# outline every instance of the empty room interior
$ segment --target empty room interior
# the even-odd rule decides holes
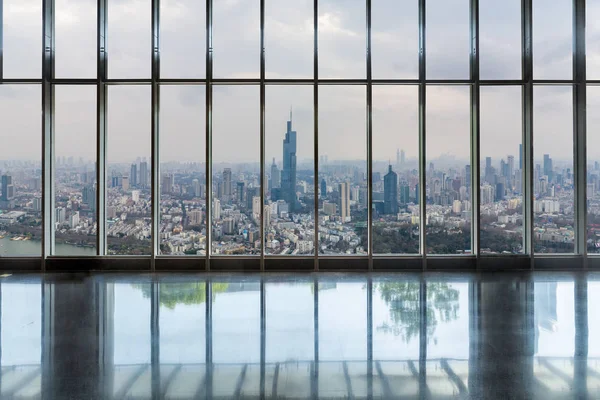
[[[0,400],[75,399],[600,399],[600,311],[592,311],[600,299],[600,0],[0,0]]]

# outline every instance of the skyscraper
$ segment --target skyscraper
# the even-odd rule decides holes
[[[84,187],[82,195],[83,199],[83,203],[88,204],[90,208],[91,211],[94,212],[96,208],[96,190],[94,186],[95,185],[89,185]]]
[[[139,185],[143,188],[147,188],[149,185],[148,164],[145,160],[140,163],[140,176]]]
[[[226,202],[231,200],[232,192],[233,192],[232,185],[232,175],[231,168],[225,168],[223,172],[223,198]]]
[[[162,188],[161,193],[166,194],[172,193],[173,192],[174,180],[174,175],[172,174],[164,174],[162,180]]]
[[[14,191],[14,187],[12,183],[12,176],[7,174],[4,174],[1,179],[2,195],[1,197],[2,201],[9,201],[13,199],[15,194]]]
[[[543,171],[544,175],[548,176],[549,181],[551,181],[552,180],[553,166],[552,160],[549,155],[550,154],[544,154],[543,163]]]
[[[269,190],[276,189],[274,188],[279,188],[280,186],[281,181],[280,172],[275,161],[275,158],[273,158],[273,162],[271,166],[271,173],[269,183]]]
[[[321,196],[322,198],[326,196],[327,194],[327,184],[325,179],[324,177],[321,181],[320,186]]]
[[[294,212],[296,208],[296,166],[297,162],[296,157],[296,138],[297,136],[296,131],[292,131],[292,113],[290,110],[290,118],[287,122],[287,129],[283,143],[283,168],[281,172],[281,193],[282,199],[288,203],[290,212]]]
[[[245,190],[244,191],[245,183],[243,182],[237,182],[237,188],[236,186],[237,192],[236,191],[237,199],[238,204],[243,204],[244,200]]]
[[[398,214],[398,177],[396,173],[392,169],[392,165],[389,165],[388,173],[384,177],[384,214]]]
[[[404,182],[400,184],[400,203],[402,204],[406,204],[410,202],[410,190],[409,185],[405,182]]]
[[[138,178],[137,167],[137,163],[136,165],[135,163],[131,165],[130,172],[129,180],[130,186],[135,187],[137,187],[138,183]]]
[[[339,196],[339,211],[342,221],[346,221],[349,216],[350,218],[350,186],[349,182],[345,182],[338,184]]]
[[[192,185],[194,193],[194,197],[200,197],[202,196],[202,192],[201,185],[198,179],[193,179],[192,181]]]
[[[403,150],[401,150],[400,155],[400,164],[403,165],[405,164],[405,151]]]

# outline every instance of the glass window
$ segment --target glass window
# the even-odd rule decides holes
[[[108,300],[109,308],[108,313],[109,325],[113,331],[107,343],[113,345],[111,356],[113,363],[105,367],[109,370],[112,366],[112,381],[113,398],[146,398],[151,397],[151,378],[152,374],[151,361],[151,331],[150,327],[151,311],[151,300],[152,285],[148,283],[132,284],[120,283],[116,284],[109,284],[108,295],[113,297],[114,303]]]
[[[381,280],[373,282],[372,306],[373,324],[373,373],[385,377],[385,383],[374,379],[374,398],[376,392],[382,392],[384,397],[389,398],[393,396],[412,398],[419,398],[420,320],[420,281]],[[391,393],[385,393],[389,389]]]
[[[594,86],[588,86],[587,91],[587,176],[586,196],[587,194],[587,240],[588,238],[587,249],[588,253],[600,253],[600,133],[600,101],[600,87]]]
[[[419,144],[418,105],[418,86],[373,86],[373,113],[372,117],[373,131],[373,185],[372,190],[373,232],[373,254],[419,254]]]
[[[371,20],[372,74],[374,79],[416,79],[418,74],[419,35],[418,26],[418,1],[414,0],[407,1],[389,0],[376,0],[371,3]]]
[[[429,86],[427,89],[426,142],[427,169],[426,174],[427,187],[426,244],[428,254],[471,254],[471,176],[470,153],[470,91],[468,86]]]
[[[107,157],[106,226],[108,250],[109,255],[151,255],[151,149],[151,121],[150,86],[109,86],[108,90],[107,113]],[[139,181],[135,187],[131,184],[131,167],[133,163],[139,167]]]
[[[31,256],[40,256],[42,252],[42,229],[41,142],[41,85],[0,85],[0,119],[2,128],[0,132],[0,199],[0,257]]]
[[[536,86],[533,93],[534,159],[533,183],[534,203],[534,235],[533,240],[535,253],[572,253],[574,249],[575,234],[574,229],[574,199],[573,158],[573,98],[571,86]]]
[[[319,297],[319,353],[318,386],[319,398],[351,397],[348,393],[348,386],[352,387],[353,395],[359,398],[367,398],[367,386],[365,379],[367,372],[367,311],[366,282],[322,281],[318,283]],[[353,310],[347,313],[343,310]]]
[[[214,56],[213,65],[215,78],[258,78],[260,73],[260,2],[253,0],[239,0],[235,1],[213,1],[213,50]]]
[[[367,254],[368,249],[367,216],[367,185],[366,174],[367,170],[366,155],[366,91],[364,86],[320,86],[319,91],[319,181],[320,189],[319,212],[319,253],[325,255],[341,254],[348,255]]]
[[[65,85],[55,85],[55,98],[54,171],[55,198],[54,202],[55,222],[54,232],[55,238],[55,255],[95,255],[97,227],[96,214],[97,209],[96,156],[96,85],[69,86]]]
[[[545,393],[548,398],[559,396],[571,390],[573,386],[568,382],[574,379],[574,368],[573,357],[575,353],[575,327],[574,282],[534,282],[534,323],[535,335],[533,373],[540,392]],[[557,379],[557,375],[563,377],[563,379]],[[589,340],[591,344],[595,340]],[[591,305],[595,303],[587,302]]]
[[[523,164],[522,127],[522,91],[520,86],[484,86],[480,92],[480,148],[481,154],[480,177],[480,248],[482,254],[523,254]]]
[[[133,2],[113,0],[107,0],[108,15],[107,24],[107,52],[108,74],[110,79],[143,78],[150,78],[151,72],[152,31],[151,26],[151,0],[137,0]]]
[[[533,73],[534,79],[561,79],[568,80],[572,79],[573,25],[573,0],[533,0]]]
[[[586,32],[586,58],[587,68],[586,75],[587,79],[592,80],[600,79],[600,0],[586,0],[586,24],[585,28]]]
[[[313,78],[314,45],[313,0],[266,0],[265,5],[265,65],[267,78]]]
[[[97,72],[97,1],[93,0],[55,0],[55,74],[57,78],[92,78],[96,76]]]
[[[283,398],[311,398],[311,382],[313,378],[310,371],[314,358],[314,285],[312,281],[300,281],[298,282],[281,282],[265,283],[264,287],[266,300],[266,332],[265,397],[270,398],[276,397]],[[274,387],[277,393],[272,393]]]
[[[588,365],[589,368],[593,368],[596,372],[600,373],[600,340],[596,339],[600,337],[600,313],[594,311],[592,312],[590,308],[588,308],[588,328],[589,338],[594,338],[588,341]],[[600,283],[596,275],[593,279],[589,279],[587,285],[587,301],[588,307],[591,305],[593,309],[597,304],[600,304]]]
[[[433,398],[448,398],[454,396],[468,385],[469,371],[470,320],[469,311],[469,282],[428,282],[426,286],[426,301],[427,329],[426,372],[427,386]]]
[[[161,392],[168,398],[194,398],[201,387],[206,371],[206,340],[205,333],[206,287],[207,283],[203,281],[176,283],[159,283],[159,323]]]
[[[521,0],[506,0],[502,1],[490,0],[479,0],[480,32],[480,79],[520,79],[522,75],[521,54]]]
[[[469,0],[427,0],[426,15],[427,42],[426,46],[427,58],[426,69],[427,79],[469,79],[470,32],[469,21]]]
[[[205,86],[162,85],[160,89],[160,216],[160,255],[206,255],[206,195],[205,132]],[[137,187],[139,173],[137,164],[132,163],[130,177],[131,185]]]
[[[260,310],[260,282],[256,280],[245,280],[247,281],[212,282],[213,306],[212,310],[213,364],[213,371],[212,394],[214,398],[233,398],[237,387],[231,382],[236,382],[239,376],[244,375],[240,392],[241,398],[258,398],[260,393],[258,382],[260,382],[260,339],[261,335]]]
[[[263,211],[265,223],[265,253],[281,255],[305,255],[314,254],[314,237],[315,233],[314,216],[314,134],[313,111],[314,95],[313,86],[266,86],[266,113],[265,162],[265,202]]]
[[[364,79],[366,75],[366,13],[365,0],[347,0],[343,2],[336,0],[319,0],[318,31],[319,78],[324,79]]]
[[[4,78],[40,78],[42,69],[42,0],[3,0],[3,68]]]
[[[261,251],[261,228],[262,208],[260,196],[261,179],[260,174],[260,139],[259,87],[253,86],[215,86],[213,90],[212,169],[212,255],[258,255]]]
[[[205,76],[206,56],[206,7],[205,0],[160,0],[160,72],[162,78],[201,78]]]
[[[2,384],[0,388],[0,397],[5,398],[33,399],[42,397],[42,290],[40,284],[2,283],[0,287],[1,297],[0,344],[1,351],[0,363],[2,375]]]

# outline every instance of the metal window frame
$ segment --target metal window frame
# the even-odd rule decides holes
[[[176,260],[187,269],[211,271],[211,262],[218,260],[218,270],[244,269],[247,262],[258,265],[260,271],[273,270],[273,260],[286,259],[293,269],[294,260],[315,262],[312,271],[357,268],[365,271],[397,269],[487,269],[487,265],[498,265],[498,260],[520,260],[502,268],[534,268],[534,258],[541,268],[556,268],[551,258],[578,261],[563,269],[587,267],[586,224],[586,85],[598,81],[588,81],[586,75],[585,0],[573,0],[573,76],[569,79],[536,79],[533,75],[533,0],[521,0],[522,68],[521,80],[481,80],[479,74],[479,0],[469,0],[470,74],[468,79],[428,79],[426,73],[427,0],[418,0],[418,25],[419,33],[418,77],[414,79],[375,79],[372,75],[372,0],[364,0],[366,44],[365,53],[366,77],[358,79],[320,79],[319,74],[319,0],[313,0],[313,77],[302,79],[270,79],[266,77],[265,20],[265,0],[260,0],[260,61],[260,76],[250,79],[213,79],[213,0],[206,0],[205,61],[206,77],[197,79],[160,78],[160,0],[151,0],[151,30],[152,38],[151,77],[141,79],[108,78],[107,19],[110,0],[97,0],[97,76],[88,78],[56,78],[54,74],[55,0],[40,0],[42,7],[43,60],[41,77],[33,79],[5,79],[2,66],[4,31],[0,23],[0,84],[40,84],[42,89],[42,165],[43,241],[41,257],[9,257],[0,259],[0,269],[61,269],[56,264],[72,257],[56,257],[54,253],[54,85],[95,85],[97,89],[96,109],[97,121],[96,215],[98,228],[97,241],[97,261],[88,268],[113,269],[118,262],[126,270],[130,256],[109,257],[107,251],[106,226],[106,136],[107,86],[140,84],[152,86],[151,107],[151,137],[152,151],[150,163],[152,208],[152,255],[134,261],[135,269],[158,270],[174,268],[173,263],[162,260]],[[308,85],[313,87],[314,103],[314,221],[315,225],[314,254],[309,256],[289,256],[265,255],[263,210],[261,206],[261,256],[212,257],[212,93],[213,85],[234,85],[257,85],[260,89],[260,155],[261,203],[264,207],[265,164],[265,86],[270,85]],[[368,254],[364,256],[319,256],[319,89],[320,85],[360,85],[366,88],[366,119],[365,135],[367,146]],[[205,86],[206,194],[207,251],[205,256],[173,257],[159,255],[160,149],[160,84],[179,85],[201,85]],[[420,253],[413,255],[373,255],[372,168],[373,154],[372,87],[379,85],[418,85],[419,147],[419,205]],[[471,146],[472,254],[468,256],[428,256],[426,248],[426,87],[436,84],[470,86]],[[523,134],[524,230],[524,255],[484,257],[479,252],[479,205],[480,158],[479,95],[481,86],[520,86],[522,90]],[[533,86],[563,84],[573,86],[573,120],[576,239],[574,254],[564,255],[534,254],[533,237]],[[3,15],[3,0],[0,0],[0,19]],[[458,266],[461,260],[468,260],[463,267]]]

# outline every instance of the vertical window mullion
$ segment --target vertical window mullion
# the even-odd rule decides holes
[[[319,254],[319,183],[319,122],[318,118],[319,114],[318,103],[319,91],[318,82],[318,0],[314,0],[313,7],[313,24],[314,42],[313,65],[313,85],[314,93],[313,112],[314,154],[313,160],[314,166],[314,254],[314,264],[315,272],[319,270],[318,258]],[[315,359],[315,371],[318,372],[318,353],[316,350]]]
[[[373,220],[372,205],[373,168],[372,129],[372,113],[373,109],[372,94],[372,56],[371,35],[372,27],[371,22],[372,18],[371,11],[372,5],[371,0],[366,0],[366,36],[367,40],[366,57],[367,85],[367,94],[366,98],[367,102],[366,108],[367,114],[367,201],[367,239],[368,243],[367,252],[369,260],[369,271],[373,270],[373,233],[372,224]],[[369,368],[370,376],[372,376],[372,367],[369,363]]]
[[[533,60],[532,37],[532,0],[522,0],[522,56],[523,96],[523,157],[525,161],[523,166],[524,198],[523,206],[524,230],[523,236],[524,244],[524,253],[531,256],[531,268],[533,268],[533,258],[534,254],[533,239],[533,126]]]
[[[152,271],[155,271],[155,258],[160,252],[160,237],[159,233],[160,221],[160,180],[159,139],[159,113],[160,89],[158,82],[160,75],[159,31],[160,15],[160,7],[159,0],[152,0],[151,6],[152,8],[152,25],[151,32],[152,38],[151,42],[152,50],[151,82],[152,87],[151,104],[151,172],[152,179],[151,188],[151,233],[152,237],[151,264]]]
[[[97,7],[97,73],[97,140],[96,197],[97,245],[97,254],[102,256],[107,254],[106,241],[106,198],[105,194],[106,190],[106,83],[107,59],[106,46],[107,24],[107,0],[98,0]]]
[[[418,77],[419,83],[419,152],[418,156],[419,168],[419,193],[416,194],[419,200],[419,229],[420,251],[423,258],[423,270],[427,269],[426,260],[426,169],[426,160],[425,156],[426,152],[426,78],[426,0],[419,0],[419,73]]]
[[[470,7],[471,54],[470,58],[471,99],[471,147],[470,151],[471,191],[471,245],[472,253],[479,258],[480,252],[480,201],[479,197],[480,177],[479,171],[480,161],[480,73],[479,67],[480,63],[479,44],[479,0],[470,0]]]
[[[265,37],[264,33],[265,25],[265,0],[260,0],[260,96],[260,114],[259,118],[260,122],[260,164],[259,168],[260,180],[260,206],[259,210],[260,220],[260,234],[261,242],[260,265],[261,271],[264,271],[265,245],[266,238],[265,231],[265,225],[264,206],[265,202],[264,193],[264,188],[265,142]],[[264,379],[264,367],[261,371],[261,384],[264,389]]]
[[[212,44],[212,0],[206,0],[206,68],[205,109],[205,149],[206,153],[205,160],[205,179],[206,188],[205,192],[206,200],[206,252],[206,270],[210,272],[210,258],[212,250],[212,139],[212,63],[213,59]],[[207,366],[209,361],[207,358]]]

